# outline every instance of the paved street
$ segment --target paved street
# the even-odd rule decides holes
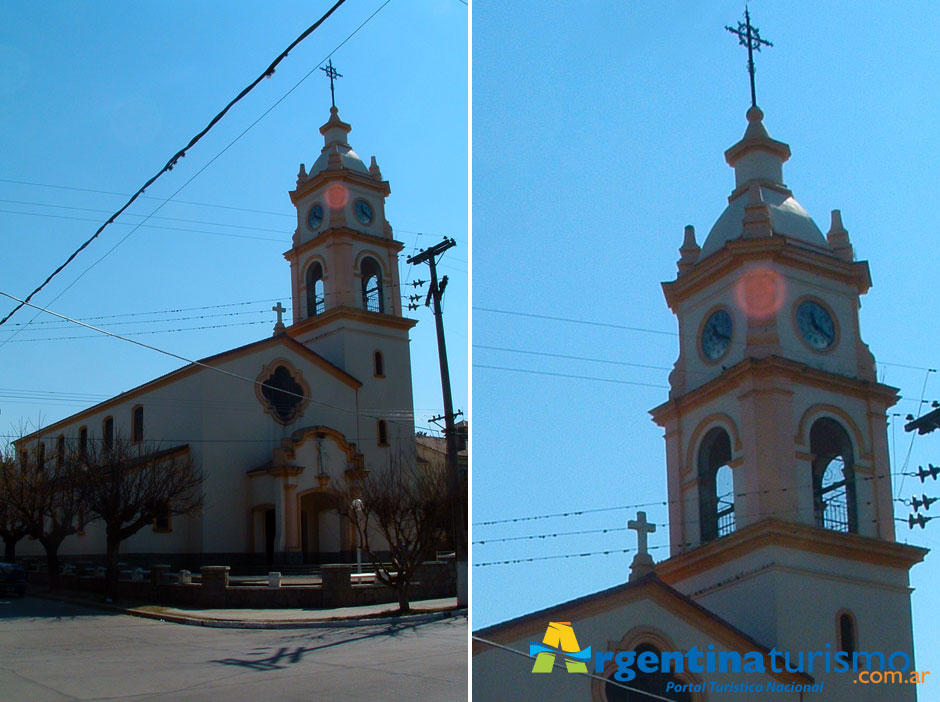
[[[0,702],[55,702],[69,700],[165,700],[247,702],[291,700],[462,700],[467,698],[467,619],[463,617],[406,625],[378,625],[300,630],[228,630],[179,625],[103,612],[67,604],[31,598],[1,598],[0,603]]]

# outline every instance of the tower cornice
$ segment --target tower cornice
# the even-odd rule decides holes
[[[296,207],[301,200],[312,192],[321,188],[333,181],[341,181],[351,183],[375,192],[384,197],[390,196],[390,186],[388,181],[378,180],[370,176],[345,168],[327,169],[310,176],[306,181],[299,184],[296,189],[288,192],[292,202]]]
[[[342,320],[353,320],[400,330],[409,330],[417,325],[417,320],[382,313],[365,311],[357,308],[341,305],[329,309],[323,313],[300,321],[286,328],[286,333],[294,339],[318,328],[328,326],[332,323]]]
[[[873,397],[884,403],[886,408],[897,403],[899,389],[879,383],[841,375],[809,367],[805,364],[778,356],[768,356],[761,358],[746,358],[725,371],[721,375],[681,396],[671,399],[649,411],[654,421],[662,428],[675,419],[719,398],[739,390],[749,393],[758,384],[765,385],[768,379],[781,379],[794,384],[798,383],[865,399]]]
[[[927,549],[900,543],[775,519],[768,518],[738,530],[722,538],[697,547],[656,564],[655,572],[665,582],[671,585],[727,564],[757,550],[768,547],[782,547],[871,564],[876,566],[907,570],[924,559]]]
[[[810,272],[855,287],[859,295],[866,294],[872,283],[867,261],[846,261],[835,256],[830,252],[814,248],[804,242],[797,242],[786,236],[776,234],[772,236],[750,239],[737,239],[726,242],[722,249],[693,266],[672,281],[663,282],[662,286],[669,308],[676,314],[679,303],[749,262],[758,261],[777,263]]]
[[[372,235],[344,226],[329,228],[307,241],[295,246],[282,254],[289,261],[315,248],[336,243],[346,243],[352,240],[366,244],[380,246],[397,254],[404,248],[404,243],[395,239]]]

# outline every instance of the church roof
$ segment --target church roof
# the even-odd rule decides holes
[[[268,346],[284,345],[305,357],[313,363],[351,387],[358,388],[363,384],[356,378],[286,334],[279,334],[207,357],[172,371],[65,418],[17,440],[14,444],[41,434],[47,434],[59,428],[69,425],[82,418],[121,403],[164,385],[174,382],[201,370],[208,370],[199,364],[210,365],[215,362],[230,360],[241,355],[260,350]]]
[[[698,629],[732,649],[741,652],[757,651],[768,659],[771,650],[747,634],[687,596],[663,582],[653,572],[642,578],[535,612],[495,625],[474,631],[473,656],[488,650],[485,643],[477,641],[476,637],[493,641],[504,645],[523,638],[539,638],[543,635],[548,621],[570,621],[576,625],[578,620],[619,608],[641,599],[650,599]],[[767,673],[785,682],[813,683],[814,679],[805,673],[773,672],[769,661],[764,665]],[[648,622],[637,622],[638,626]]]
[[[827,250],[827,242],[820,229],[783,183],[782,165],[790,156],[789,145],[771,138],[763,123],[763,113],[758,107],[752,107],[747,112],[748,126],[742,139],[725,152],[726,161],[735,169],[736,186],[729,198],[729,203],[710,231],[701,249],[700,260],[720,250],[726,242],[746,236],[744,217],[757,208],[765,208],[772,234],[783,236]]]

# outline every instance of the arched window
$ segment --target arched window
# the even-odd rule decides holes
[[[377,377],[384,377],[384,362],[383,355],[381,351],[374,351],[374,375]]]
[[[113,446],[114,436],[114,426],[113,417],[107,417],[103,423],[103,447],[110,450]]]
[[[818,527],[857,534],[858,527],[854,474],[854,456],[851,441],[848,434],[840,424],[831,418],[820,418],[810,428],[810,450],[814,457],[812,464],[812,478],[815,520]]]
[[[63,466],[65,457],[65,440],[64,435],[59,435],[57,439],[56,446],[56,464],[57,468],[61,468]]]
[[[384,312],[384,298],[382,280],[382,273],[379,265],[373,258],[365,257],[362,262],[360,269],[362,284],[362,301],[363,309],[374,312]]]
[[[645,673],[640,671],[636,661],[631,667],[636,673],[635,679],[621,683],[638,691],[629,690],[617,684],[613,673],[608,676],[608,680],[604,687],[604,694],[608,702],[648,702],[652,699],[651,694],[679,702],[691,702],[692,698],[690,692],[684,690],[678,692],[674,689],[667,690],[667,684],[671,682],[678,686],[686,683],[672,674],[659,671],[654,673]],[[644,653],[652,653],[655,657],[657,669],[660,662],[660,651],[654,646],[645,643],[634,647],[637,659]]]
[[[701,539],[703,543],[713,540],[733,532],[735,527],[733,475],[728,463],[731,459],[731,443],[728,433],[719,426],[708,431],[700,445],[698,459],[699,487],[699,500]]]
[[[85,456],[87,454],[88,436],[88,432],[87,427],[83,426],[79,429],[78,449],[81,456]]]
[[[855,618],[851,613],[844,611],[838,615],[837,628],[838,626],[838,647],[840,651],[843,651],[851,655],[857,650],[857,636]]]
[[[38,467],[41,469],[45,467],[45,442],[39,442],[38,447]]]
[[[143,441],[144,427],[144,414],[142,406],[136,406],[132,412],[132,436],[134,442],[138,443]]]
[[[325,298],[323,276],[323,270],[321,264],[315,261],[308,267],[306,275],[307,307],[307,314],[308,318],[324,313],[325,308]]]
[[[387,446],[388,444],[387,425],[385,420],[378,420],[377,426],[378,444],[381,446]]]

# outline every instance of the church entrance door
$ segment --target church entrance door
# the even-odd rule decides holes
[[[340,503],[338,494],[316,490],[300,496],[301,524],[301,544],[304,562],[317,564],[335,562],[342,559],[342,553],[346,548],[346,529],[339,509]]]

